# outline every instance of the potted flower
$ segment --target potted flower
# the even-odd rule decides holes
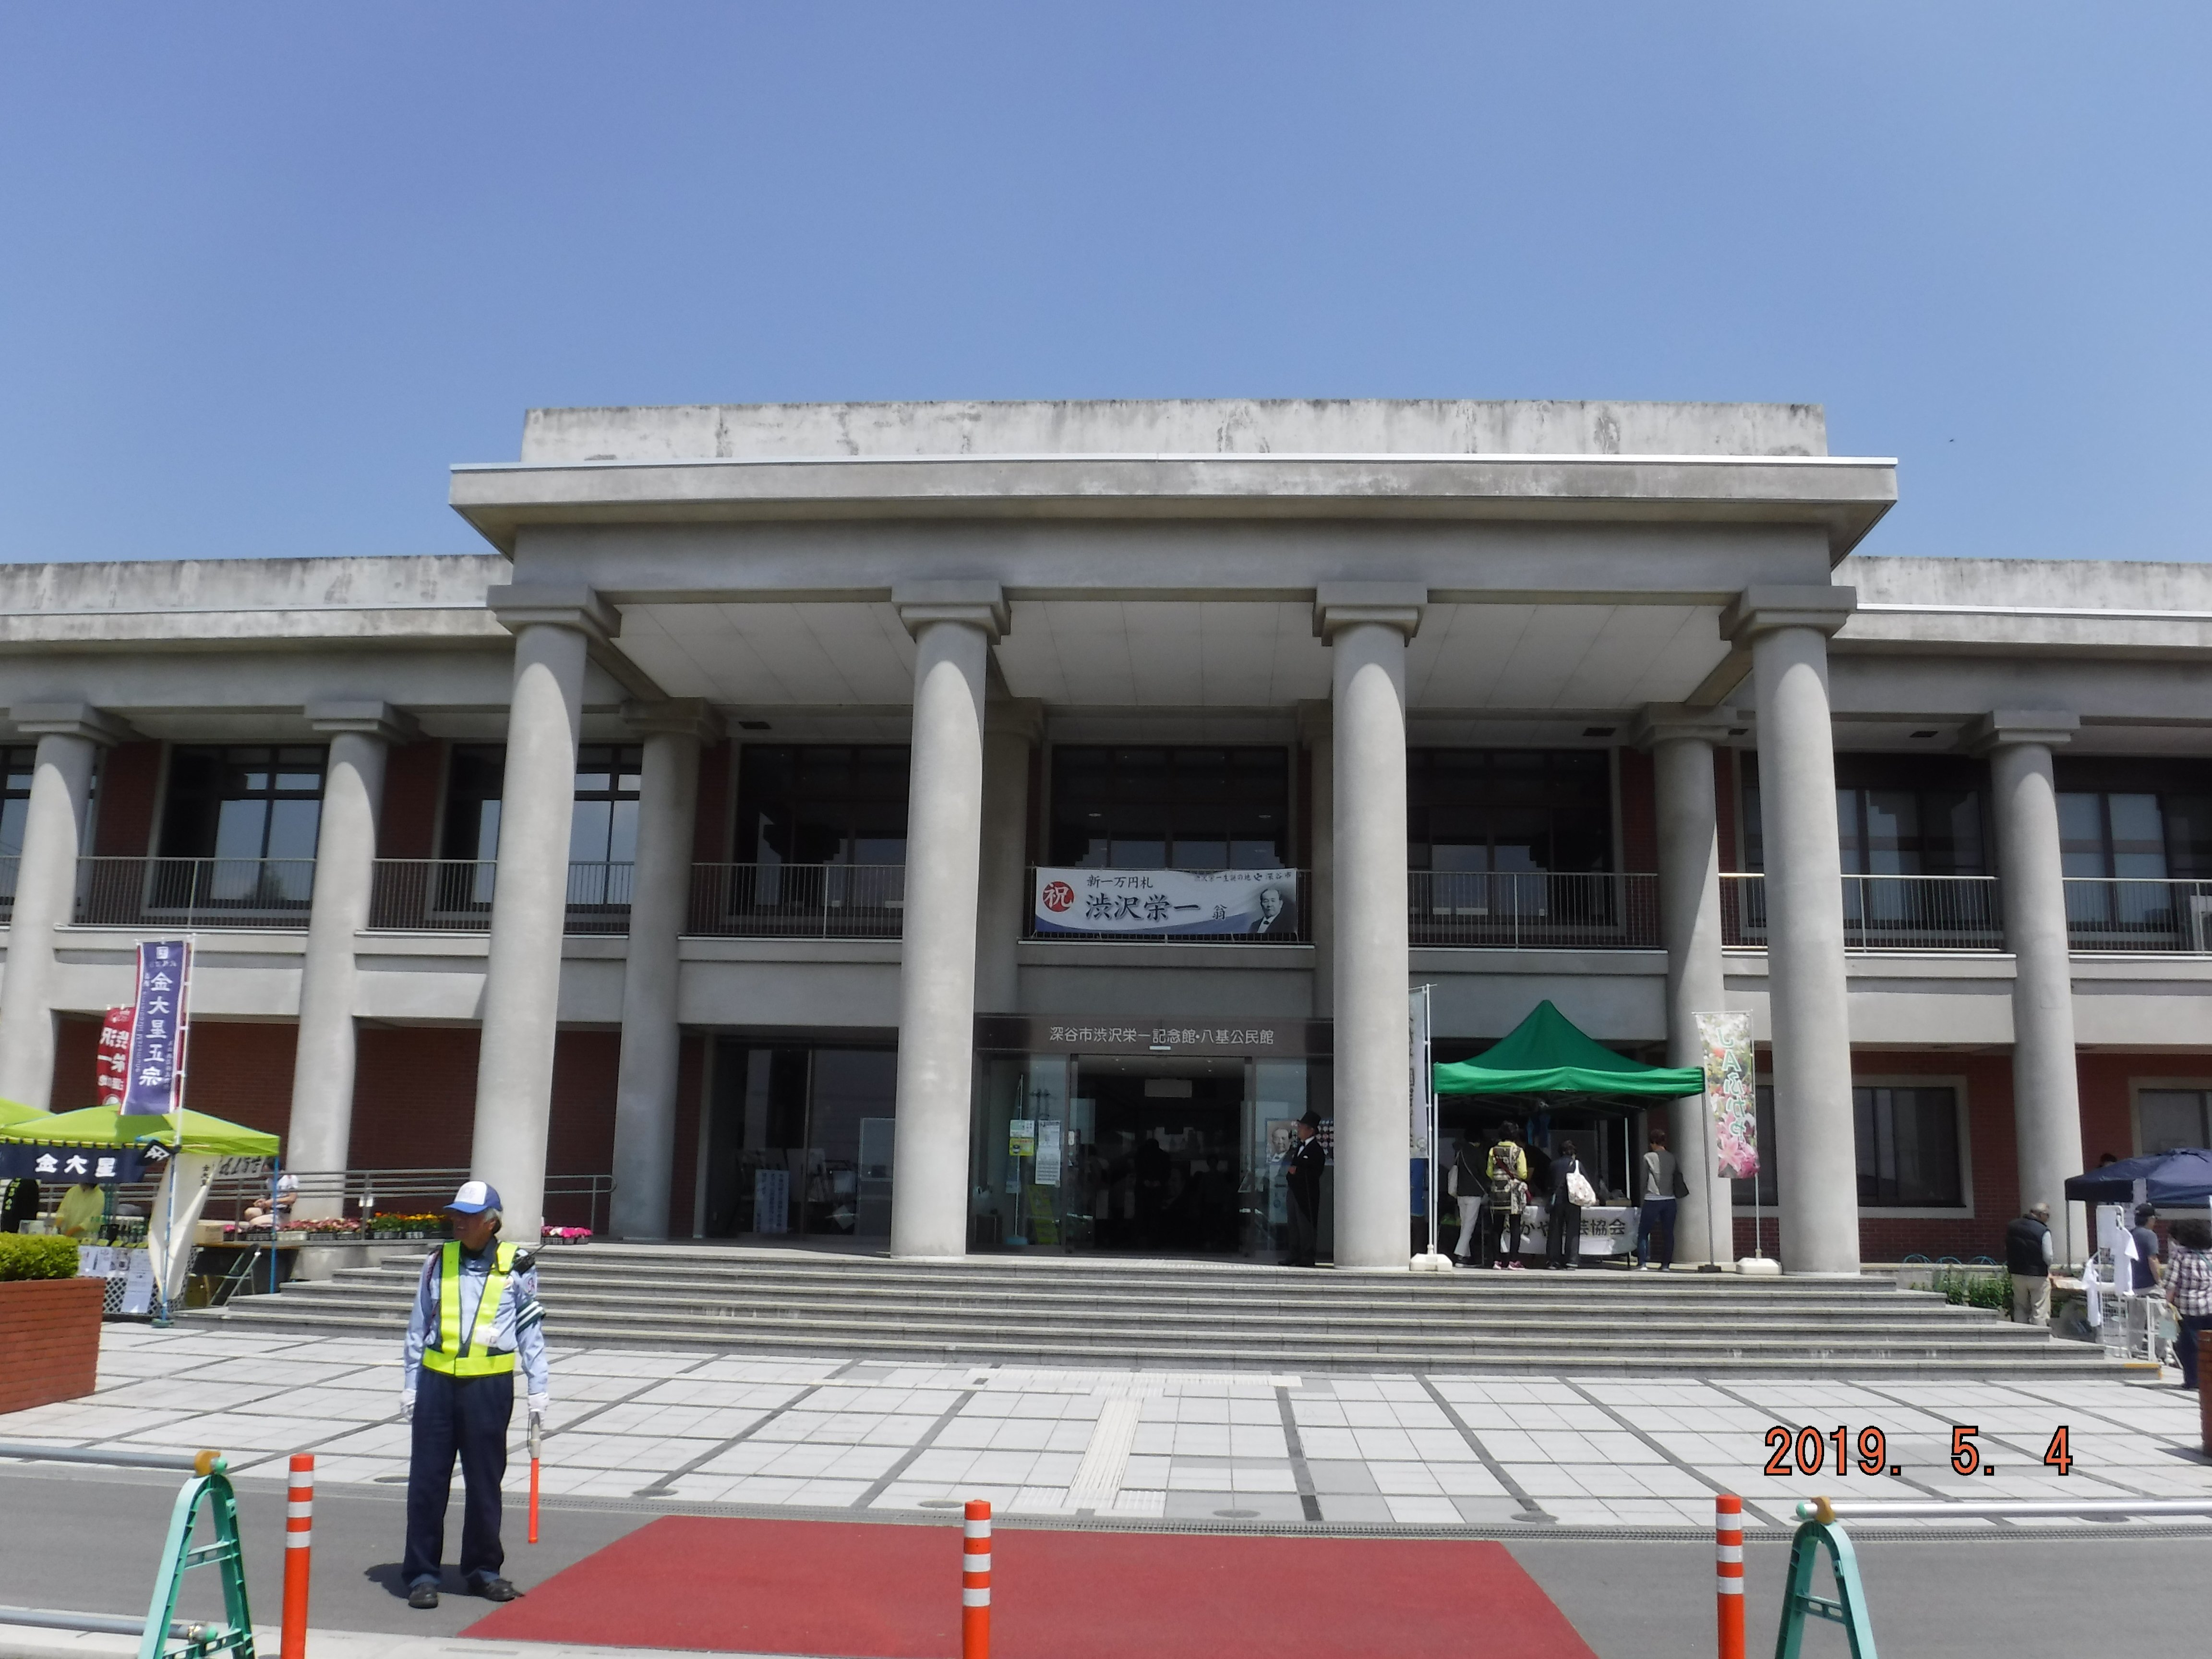
[[[580,1227],[559,1227],[548,1225],[542,1228],[542,1238],[545,1243],[568,1245],[579,1245],[586,1242],[593,1236],[592,1229]]]
[[[78,1276],[77,1242],[64,1237],[0,1234],[0,1413],[89,1395],[96,1387],[99,1346],[106,1282],[103,1278]]]

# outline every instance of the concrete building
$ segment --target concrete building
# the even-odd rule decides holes
[[[925,1257],[1013,1249],[1273,1254],[1281,1240],[1270,1146],[1310,1106],[1332,1126],[1328,1226],[1340,1267],[1402,1267],[1409,1242],[1407,988],[1432,985],[1439,1060],[1474,1054],[1547,998],[1601,1041],[1654,1060],[1692,1060],[1698,1012],[1747,1010],[1759,1042],[1765,1174],[1692,1183],[1686,1256],[1747,1250],[1755,1224],[1793,1273],[1853,1273],[1863,1260],[1994,1250],[2006,1218],[2099,1156],[2212,1139],[2212,573],[2201,566],[1885,558],[1861,547],[1896,496],[1893,461],[1830,456],[1816,406],[1193,402],[536,410],[516,462],[456,467],[451,500],[491,550],[473,556],[27,565],[0,568],[8,923],[0,999],[0,1095],[63,1109],[88,1103],[100,1012],[127,998],[135,940],[195,938],[193,1103],[281,1132],[301,1170],[471,1167],[502,1188],[520,1231],[545,1214],[632,1237],[838,1237]],[[1649,1121],[1526,1104],[1541,1140],[1572,1134],[1618,1190]],[[1697,1102],[1676,1109],[1678,1146],[1700,1145]],[[1454,1103],[1448,1137],[1485,1127]]]

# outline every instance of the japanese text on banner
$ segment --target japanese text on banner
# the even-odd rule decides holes
[[[1751,1020],[1749,1012],[1697,1013],[1703,1058],[1707,1105],[1714,1128],[1718,1175],[1725,1179],[1746,1178],[1759,1173],[1759,1158]]]
[[[188,1007],[191,946],[185,941],[147,941],[139,945],[137,990],[134,1004],[126,1088],[121,1109],[125,1115],[167,1115],[181,1109],[185,1050],[188,1030]]]

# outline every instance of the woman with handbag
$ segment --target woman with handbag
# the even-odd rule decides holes
[[[1576,1270],[1579,1265],[1583,1206],[1595,1204],[1595,1193],[1582,1167],[1573,1139],[1566,1139],[1552,1167],[1550,1200],[1547,1220],[1548,1264],[1554,1269]]]

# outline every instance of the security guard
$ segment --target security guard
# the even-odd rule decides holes
[[[505,1558],[500,1539],[501,1497],[518,1359],[526,1378],[529,1418],[541,1424],[549,1401],[550,1383],[533,1253],[495,1240],[501,1224],[499,1194],[485,1182],[471,1181],[446,1208],[455,1237],[424,1265],[405,1340],[402,1412],[413,1426],[403,1571],[411,1608],[434,1608],[439,1601],[446,1514],[456,1455],[466,1485],[459,1572],[471,1591],[493,1601],[510,1601],[521,1593],[500,1573]]]

